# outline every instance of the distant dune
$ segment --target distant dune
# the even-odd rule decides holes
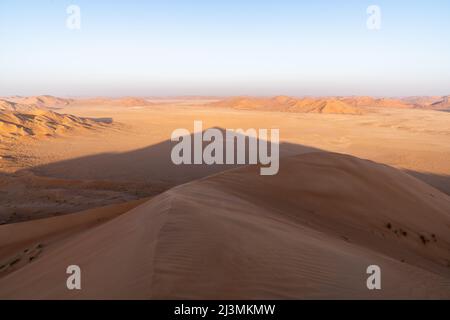
[[[81,99],[77,99],[71,102],[72,105],[85,106],[110,106],[131,107],[150,106],[154,104],[146,99],[141,98],[129,97],[123,98],[97,98]]]
[[[38,137],[51,136],[63,134],[67,132],[79,129],[91,129],[98,128],[105,125],[101,122],[93,119],[81,118],[72,115],[64,114],[60,114],[53,111],[32,106],[26,105],[0,100],[0,137],[5,138],[17,138],[25,136],[31,136]]]
[[[391,98],[384,98],[362,97],[347,97],[340,100],[353,106],[362,107],[372,107],[393,108],[413,108],[417,105],[401,99]]]
[[[220,107],[232,108],[240,110],[249,110],[272,111],[307,113],[322,113],[345,114],[362,114],[364,111],[343,101],[333,98],[303,98],[299,99],[285,96],[280,96],[272,98],[239,97],[226,99],[212,104],[213,106]]]
[[[272,111],[288,112],[309,113],[348,114],[354,114],[358,115],[369,112],[374,111],[374,108],[392,108],[415,109],[442,110],[450,110],[450,105],[448,96],[440,97],[419,97],[397,98],[376,98],[365,96],[343,97],[328,97],[324,98],[316,97],[296,98],[284,96],[270,98],[238,97],[224,99],[211,104],[216,107],[232,108],[239,110],[249,110]]]
[[[368,96],[318,97],[307,97],[299,98],[284,96],[279,96],[266,98],[258,97],[231,97],[227,98],[211,97],[201,97],[194,96],[190,97],[177,97],[177,99],[215,101],[207,103],[213,107],[231,108],[239,110],[247,110],[270,111],[302,113],[345,114],[354,114],[358,115],[372,111],[375,108],[389,108],[422,109],[444,111],[450,110],[449,96],[424,96],[397,98],[376,98]],[[22,106],[53,109],[74,106],[137,107],[153,106],[156,103],[149,99],[133,97],[111,98],[106,97],[69,99],[45,95],[40,96],[22,97],[19,96],[0,98],[0,111],[6,103]],[[160,101],[161,99],[152,98]]]
[[[20,258],[2,260],[4,269],[13,263],[22,267],[0,279],[0,298],[70,298],[74,299],[93,298],[247,299],[270,298],[450,298],[450,197],[406,174],[387,166],[345,155],[321,152],[282,159],[279,175],[262,178],[256,165],[229,171],[173,188],[132,210],[98,226],[81,230],[61,240],[38,237],[26,247],[17,247],[18,252],[38,252],[31,261]],[[83,277],[81,291],[70,291],[65,288],[66,278],[65,270],[70,263],[80,265]],[[368,265],[379,265],[382,271],[382,291],[369,291],[366,286]],[[27,222],[26,229],[35,234],[33,229],[43,225],[43,221]],[[5,225],[2,229],[16,228],[20,225]]]
[[[0,99],[0,298],[114,298],[184,298],[239,299],[268,298],[450,298],[450,214],[448,148],[448,113],[412,109],[441,110],[449,100],[444,97],[375,98],[366,97],[299,98],[280,96],[272,98],[237,97],[221,100],[151,101],[157,107],[141,108],[137,106],[147,101],[127,99],[72,100],[56,113],[49,98],[48,107],[25,103],[17,97]],[[207,128],[279,128],[282,133],[280,173],[274,177],[260,176],[259,168],[253,166],[224,171],[230,167],[174,166],[170,160],[171,143],[168,139],[175,128],[190,128],[195,119],[203,119]],[[66,288],[66,267],[73,264],[81,265],[83,290],[70,292]],[[369,291],[366,286],[368,265],[379,265],[382,271],[382,291]],[[384,165],[350,156],[320,150],[340,152],[395,166],[411,175]],[[109,130],[90,131],[109,126],[104,123],[113,118],[119,125]],[[48,135],[59,137],[55,139],[39,139]],[[269,114],[260,111],[282,111]],[[81,134],[64,135],[73,131]]]
[[[31,112],[35,111],[39,109],[37,106],[33,105],[29,105],[21,103],[10,101],[11,100],[0,99],[0,112],[10,112],[8,111],[17,112]]]
[[[444,97],[443,97],[437,101],[434,102],[429,105],[430,109],[445,110],[450,110],[450,102],[449,100],[450,96],[446,96]]]
[[[6,100],[24,105],[28,105],[33,106],[40,108],[58,108],[66,106],[73,102],[73,99],[68,99],[56,97],[48,95],[44,95],[40,96],[22,97],[18,96],[6,98]]]
[[[47,108],[51,109],[67,107],[72,105],[77,106],[83,105],[88,106],[121,106],[126,107],[145,106],[154,105],[146,99],[134,97],[112,98],[101,97],[97,98],[81,98],[71,99],[56,97],[48,95],[44,95],[40,96],[35,96],[25,97],[17,96],[0,98],[0,107],[7,102],[22,105],[26,105],[41,108]]]
[[[437,110],[445,110],[450,109],[450,104],[448,100],[448,96],[419,96],[415,97],[393,98],[384,98],[362,97],[348,97],[340,98],[340,100],[345,102],[353,106],[364,107],[394,108],[414,109]]]

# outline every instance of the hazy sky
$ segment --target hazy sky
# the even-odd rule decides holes
[[[307,2],[298,0],[122,0],[74,0],[70,1],[46,0],[0,0],[0,95],[26,95],[49,94],[65,96],[118,95],[273,95],[277,94],[300,95],[439,95],[450,94],[450,1],[354,0],[312,0]],[[81,12],[81,30],[70,30],[66,25],[68,5],[79,5]],[[381,30],[370,30],[367,26],[367,7],[375,4],[381,8]]]

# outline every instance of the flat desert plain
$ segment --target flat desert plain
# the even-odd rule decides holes
[[[261,99],[236,100],[191,97],[172,99],[87,99],[74,101],[14,98],[2,123],[3,134],[0,147],[0,299],[57,299],[277,299],[281,298],[366,299],[450,298],[450,112],[412,107],[404,102],[390,107],[395,102],[368,100],[366,104],[334,99],[326,102],[294,102],[282,96],[268,101],[274,108],[261,108]],[[192,130],[195,120],[203,120],[203,128],[242,129],[255,128],[280,129],[280,167],[277,176],[260,176],[258,166],[206,165],[174,165],[170,158],[173,144],[170,140],[173,131],[180,128]],[[382,272],[382,290],[368,290],[366,267],[378,265]],[[67,290],[68,265],[78,265],[82,271],[82,290]],[[30,105],[44,111],[22,111]]]

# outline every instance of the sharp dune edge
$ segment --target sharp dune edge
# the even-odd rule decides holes
[[[124,298],[189,298],[218,299],[267,298],[450,298],[450,197],[394,168],[342,154],[316,152],[282,159],[279,174],[272,177],[259,177],[259,168],[252,166],[236,169],[176,187],[105,223],[51,244],[44,243],[37,259],[0,279],[0,297],[8,299],[23,298],[39,299]],[[66,267],[75,262],[81,267],[83,274],[82,291],[72,293],[66,289]],[[375,292],[366,289],[366,267],[373,264],[379,265],[383,271],[383,290]],[[7,225],[2,228],[15,228]]]

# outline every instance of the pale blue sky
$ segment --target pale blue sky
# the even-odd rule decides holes
[[[0,95],[25,95],[48,94],[67,96],[112,95],[116,96],[193,95],[383,95],[389,96],[450,94],[450,1],[362,0],[317,0],[308,2],[297,0],[131,0],[126,1],[76,0],[0,0]],[[382,11],[381,31],[371,31],[366,27],[367,7],[373,4],[379,5]],[[81,12],[81,30],[69,30],[66,26],[66,7],[71,4],[79,5]]]

